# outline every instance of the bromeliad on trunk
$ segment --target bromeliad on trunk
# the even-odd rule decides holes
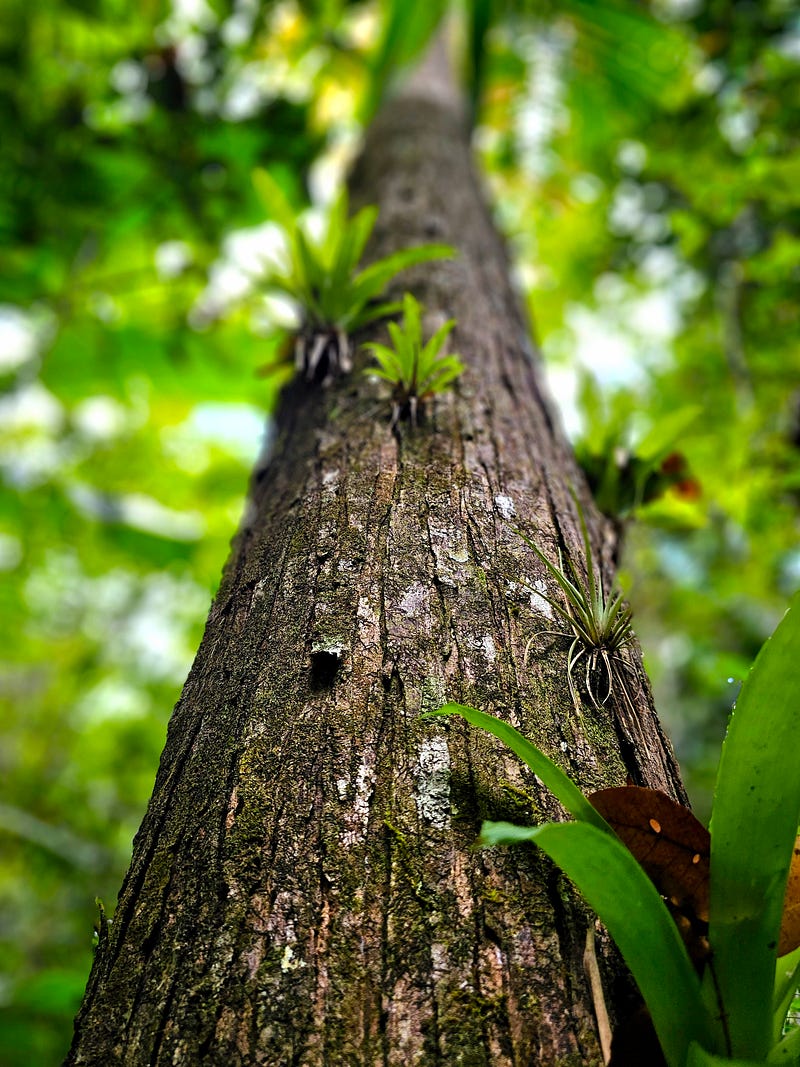
[[[352,370],[352,352],[351,335],[364,326],[401,309],[402,303],[382,300],[386,287],[400,271],[423,262],[450,257],[454,249],[443,244],[423,244],[401,250],[358,270],[367,241],[377,221],[378,210],[375,206],[365,207],[350,218],[347,191],[344,187],[330,207],[320,234],[312,234],[307,223],[298,218],[276,180],[266,170],[256,170],[253,180],[270,213],[284,229],[287,241],[287,266],[270,273],[264,281],[265,288],[279,291],[289,296],[299,308],[300,324],[295,334],[293,349],[296,368],[308,382],[326,383],[338,375]]]
[[[411,294],[406,293],[403,300],[404,317],[402,326],[390,321],[388,328],[393,344],[392,348],[379,343],[368,343],[364,347],[372,353],[378,366],[368,368],[366,373],[389,382],[393,387],[392,428],[403,417],[409,418],[412,425],[416,425],[420,408],[427,398],[446,391],[463,371],[464,366],[458,354],[447,354],[442,351],[448,336],[456,324],[454,319],[447,320],[423,345],[420,305]]]

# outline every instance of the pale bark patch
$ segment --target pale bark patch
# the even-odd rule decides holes
[[[434,736],[423,741],[419,749],[415,799],[420,818],[437,829],[446,829],[450,823],[450,758],[446,739],[441,736]]]

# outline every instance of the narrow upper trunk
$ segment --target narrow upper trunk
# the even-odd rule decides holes
[[[154,792],[108,937],[98,951],[69,1064],[429,1065],[599,1064],[593,1007],[581,963],[588,917],[560,875],[532,848],[477,852],[471,849],[482,817],[528,822],[558,814],[552,798],[493,741],[463,726],[419,722],[419,714],[450,698],[501,714],[521,728],[588,789],[632,780],[681,794],[675,763],[655,719],[637,653],[628,657],[637,717],[611,701],[602,710],[571,700],[566,677],[566,641],[543,635],[525,666],[524,649],[532,634],[555,626],[532,586],[557,596],[551,580],[511,527],[524,527],[554,560],[558,549],[582,559],[570,484],[580,491],[599,553],[603,535],[568,447],[549,414],[509,278],[506,257],[479,194],[460,117],[445,93],[421,92],[418,84],[388,107],[372,129],[353,182],[356,197],[381,206],[373,254],[431,239],[455,244],[459,258],[420,268],[406,280],[430,309],[458,319],[453,343],[469,366],[454,395],[439,399],[421,427],[389,430],[389,402],[358,372],[325,390],[294,384],[282,398],[274,456],[253,478],[251,500],[195,663],[172,719]]]

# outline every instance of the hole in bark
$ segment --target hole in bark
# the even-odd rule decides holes
[[[316,690],[330,688],[333,684],[341,664],[341,657],[338,653],[323,650],[319,650],[311,653],[311,687]]]

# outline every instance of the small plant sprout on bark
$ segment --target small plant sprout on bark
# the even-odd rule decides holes
[[[625,667],[619,652],[633,641],[632,616],[631,609],[624,601],[622,589],[615,583],[606,595],[601,573],[595,564],[583,511],[573,493],[578,512],[586,559],[587,581],[583,578],[570,559],[564,568],[559,551],[559,566],[554,565],[530,538],[517,529],[518,534],[534,552],[560,587],[566,600],[566,607],[557,600],[536,590],[537,595],[542,596],[568,625],[573,637],[567,657],[567,675],[571,696],[577,701],[575,674],[580,662],[584,661],[586,690],[593,705],[598,708],[605,705],[618,688],[629,704],[630,698],[617,666]],[[526,647],[526,659],[533,641],[543,633],[560,633],[556,631],[540,631],[530,638]],[[605,673],[604,686],[598,679]]]
[[[453,248],[440,244],[426,244],[404,249],[358,270],[358,265],[377,219],[377,207],[365,207],[349,218],[348,196],[345,187],[331,205],[319,235],[312,234],[307,224],[297,218],[282,189],[267,171],[258,169],[254,175],[255,185],[270,214],[284,230],[287,238],[288,264],[285,270],[271,272],[265,280],[266,288],[287,294],[299,307],[300,325],[294,337],[294,362],[306,381],[325,383],[339,374],[352,370],[351,335],[365,325],[400,310],[400,303],[381,299],[388,284],[401,270],[431,260],[453,256]]]
[[[390,383],[393,387],[392,428],[402,418],[409,418],[412,425],[416,425],[421,407],[427,398],[446,391],[463,371],[464,366],[458,354],[443,354],[442,349],[455,324],[455,320],[446,321],[423,345],[420,305],[411,294],[406,293],[403,299],[403,325],[389,322],[388,329],[394,348],[378,343],[370,343],[364,346],[375,358],[378,367],[369,367],[367,373]]]

